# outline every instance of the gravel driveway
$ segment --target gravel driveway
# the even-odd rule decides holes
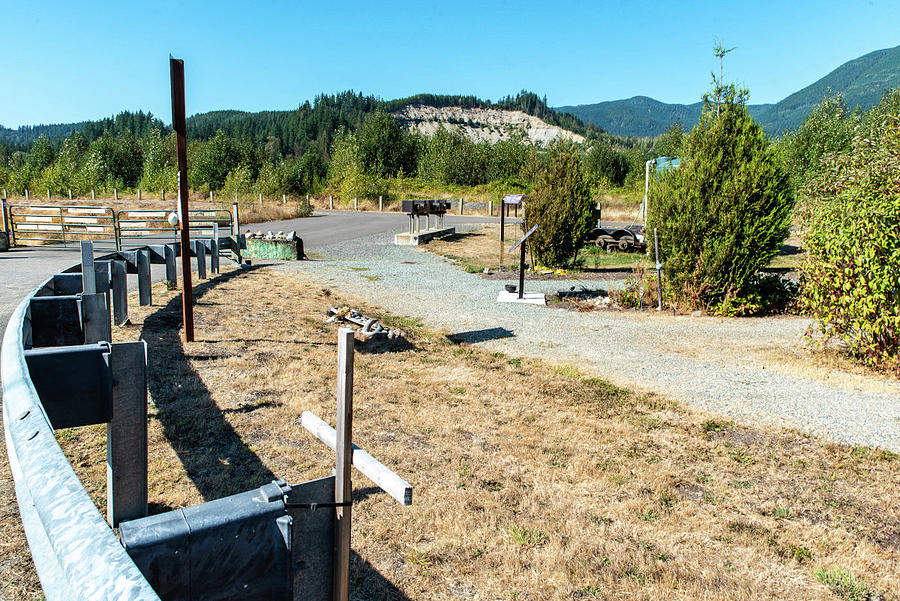
[[[418,317],[429,326],[468,341],[515,356],[531,356],[577,363],[581,368],[625,387],[658,393],[703,409],[738,419],[795,428],[846,443],[876,446],[900,453],[900,383],[826,369],[804,359],[803,334],[810,322],[802,318],[729,319],[604,311],[580,313],[529,305],[495,303],[502,284],[463,272],[444,259],[409,247],[395,246],[389,233],[317,247],[328,260],[286,263],[278,269],[302,272],[324,286],[331,286],[373,301],[396,314]],[[580,283],[552,281],[526,282],[526,290],[558,291]],[[591,286],[608,286],[616,283],[591,281]]]

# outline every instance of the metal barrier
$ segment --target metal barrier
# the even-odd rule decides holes
[[[56,441],[50,415],[60,424],[69,422],[59,411],[66,403],[107,398],[103,390],[115,396],[100,378],[92,380],[87,377],[109,368],[108,360],[118,354],[117,344],[83,344],[92,336],[90,323],[98,324],[98,305],[108,312],[105,293],[71,295],[69,278],[53,276],[20,303],[9,320],[0,352],[0,373],[3,389],[3,418],[6,446],[23,524],[45,596],[49,601],[116,599],[160,601],[157,595],[120,544],[83,487]],[[34,374],[44,373],[44,392],[40,395],[29,364],[44,361]],[[52,361],[56,354],[55,370],[45,362]],[[85,370],[84,365],[93,365],[95,370]],[[78,290],[88,288],[78,281]]]
[[[11,238],[11,244],[22,245],[52,243],[62,243],[64,246],[71,242],[90,240],[95,243],[107,243],[114,246],[118,244],[116,217],[114,210],[109,207],[38,205],[9,205],[9,219]]]
[[[125,248],[131,244],[142,245],[146,243],[148,238],[156,237],[162,239],[178,240],[178,228],[171,225],[168,221],[169,212],[156,210],[123,210],[116,213],[116,218],[118,237],[117,248]],[[218,230],[225,228],[229,236],[232,232],[233,217],[231,211],[223,209],[212,209],[210,210],[189,210],[189,216],[191,237],[202,238],[218,238]]]
[[[216,240],[192,240],[190,250],[171,243],[113,252],[95,259],[91,242],[82,242],[82,263],[53,276],[20,303],[9,320],[0,352],[5,440],[23,525],[45,597],[50,601],[161,600],[221,601],[225,599],[297,601],[346,600],[349,583],[351,464],[405,506],[412,503],[412,486],[351,442],[353,334],[349,329],[340,331],[337,430],[305,412],[302,425],[336,452],[336,475],[291,486],[280,479],[257,489],[194,506],[148,517],[147,410],[147,353],[145,341],[109,344],[112,323],[127,322],[127,273],[138,274],[140,304],[150,304],[150,265],[160,262],[174,279],[174,257],[182,250],[196,255],[201,275],[205,270],[205,251]],[[54,429],[107,423],[107,521],[97,510],[55,439]],[[109,526],[119,526],[120,542]]]

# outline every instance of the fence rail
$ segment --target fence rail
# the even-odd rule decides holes
[[[66,246],[70,243],[89,240],[96,244],[120,250],[128,247],[141,246],[150,242],[178,241],[178,229],[167,221],[169,212],[164,210],[121,210],[117,212],[111,207],[48,205],[16,205],[8,205],[10,245],[59,244]],[[191,238],[208,238],[217,236],[220,230],[225,235],[231,235],[234,230],[234,217],[231,211],[223,209],[198,209],[189,211]]]
[[[62,243],[65,247],[68,243],[84,240],[89,240],[99,243],[117,244],[117,232],[116,216],[112,208],[106,207],[35,205],[9,205],[9,220],[11,235],[11,242],[26,246],[29,242],[36,243]]]

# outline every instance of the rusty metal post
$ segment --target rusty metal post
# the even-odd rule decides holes
[[[184,61],[170,57],[170,72],[173,128],[176,133],[176,152],[178,172],[178,186],[179,204],[181,215],[180,225],[181,229],[181,246],[183,289],[182,298],[185,339],[188,343],[194,341],[194,328],[190,257],[189,216],[186,147],[185,93],[184,82]]]

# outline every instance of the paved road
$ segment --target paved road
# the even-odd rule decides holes
[[[401,232],[406,230],[408,222],[405,214],[324,210],[314,212],[313,217],[241,226],[241,231],[255,230],[272,231],[295,231],[304,241],[305,249],[314,251],[326,245],[392,231]],[[10,314],[22,298],[53,274],[80,261],[79,247],[71,244],[67,249],[59,246],[19,247],[0,254],[0,323],[4,329]],[[447,216],[444,223],[450,225],[498,222],[499,218]],[[158,265],[152,270],[156,279],[162,278],[162,269]],[[97,254],[108,251],[98,249]]]
[[[402,233],[408,229],[408,219],[405,213],[390,213],[317,210],[312,217],[256,224],[241,225],[240,231],[295,231],[303,239],[305,249],[312,250],[336,243],[388,232]],[[488,223],[499,223],[499,218],[446,215],[445,225]],[[521,220],[508,219],[508,222],[517,222]]]

